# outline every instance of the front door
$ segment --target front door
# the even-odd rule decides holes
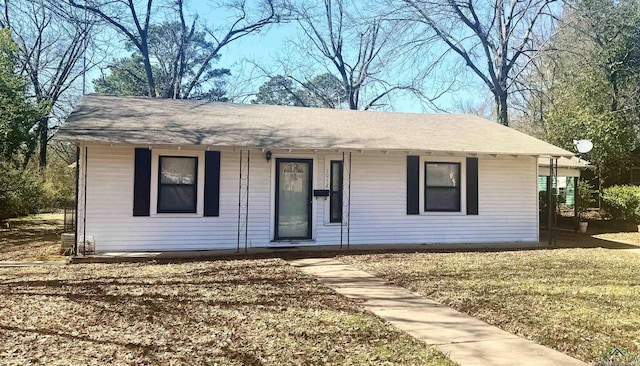
[[[312,223],[311,217],[312,201],[312,179],[313,161],[310,159],[299,159],[277,158],[276,163],[275,217],[275,240],[311,239]]]

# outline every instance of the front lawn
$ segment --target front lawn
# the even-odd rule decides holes
[[[636,354],[640,354],[640,255],[629,251],[594,248],[496,252],[385,254],[341,256],[340,259],[377,276],[381,277],[504,329],[588,362],[592,361],[610,347],[625,348]]]
[[[440,352],[395,329],[359,307],[356,303],[337,294],[278,259],[255,259],[173,264],[95,264],[17,268],[0,268],[0,364],[84,365],[88,364],[185,365],[338,364],[375,364],[452,365]]]

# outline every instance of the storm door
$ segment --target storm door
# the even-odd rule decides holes
[[[311,159],[299,159],[277,158],[276,163],[275,219],[275,240],[281,240],[304,239],[311,239],[312,223],[311,217],[312,199],[312,177],[313,163]]]

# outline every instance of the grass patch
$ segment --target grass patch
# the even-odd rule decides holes
[[[442,353],[399,331],[359,307],[355,302],[337,294],[278,259],[254,259],[191,263],[157,264],[94,264],[0,269],[0,364],[206,364],[237,365],[288,364],[383,365],[387,364],[452,365]]]
[[[594,248],[499,252],[384,254],[356,256],[341,256],[340,259],[364,270],[509,331],[588,362],[592,361],[610,347],[626,348],[636,354],[640,353],[640,255],[626,251]]]
[[[591,237],[602,240],[617,242],[634,245],[640,245],[640,235],[638,232],[612,232],[606,233],[595,234]],[[638,247],[640,250],[640,246]]]
[[[0,228],[0,261],[34,261],[38,260],[55,261],[63,260],[66,258],[59,255],[60,243],[60,236],[63,231],[63,214],[47,213],[9,220],[10,228],[4,227]]]

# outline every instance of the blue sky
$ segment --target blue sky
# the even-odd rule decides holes
[[[237,75],[239,69],[243,68],[246,72],[253,67],[251,63],[256,62],[267,69],[278,70],[277,60],[292,51],[290,41],[302,36],[295,24],[279,24],[271,27],[266,31],[256,35],[250,35],[231,44],[222,50],[222,56],[216,67],[229,67]],[[464,69],[457,71],[464,74],[459,80],[464,86],[459,90],[455,90],[444,95],[436,101],[438,107],[450,112],[460,112],[460,105],[470,104],[475,105],[481,104],[488,98],[488,91],[478,83],[479,79],[473,74]],[[421,105],[416,103],[412,98],[394,97],[392,101],[391,109],[401,112],[424,112],[425,108]],[[436,74],[432,78],[447,79],[453,75]],[[450,64],[458,62],[457,58],[450,58],[443,61]],[[318,66],[316,73],[325,72],[323,66]],[[239,66],[243,64],[244,67],[234,68],[234,65]],[[425,111],[434,112],[433,108]],[[337,74],[335,70],[330,70]]]
[[[221,58],[213,67],[231,69],[232,76],[229,81],[237,85],[240,80],[242,92],[255,92],[261,84],[268,79],[255,65],[256,64],[274,74],[284,73],[279,65],[279,60],[296,52],[295,47],[292,47],[291,41],[301,39],[301,32],[295,23],[272,25],[257,34],[252,34],[231,43],[221,50]],[[479,79],[463,68],[458,68],[453,76],[453,66],[458,60],[454,57],[444,60],[445,66],[431,76],[432,80],[427,80],[427,85],[438,83],[449,80],[455,76],[458,80],[458,88],[445,94],[436,101],[437,107],[448,112],[466,112],[460,105],[482,105],[488,95],[488,90],[479,84]],[[420,104],[412,97],[400,95],[395,95],[385,109],[403,112],[429,112],[440,111],[431,107]],[[228,23],[224,13],[205,5],[207,2],[197,2],[193,9],[198,15],[200,20],[209,24],[221,24]],[[389,71],[399,78],[412,74],[415,70],[410,69],[405,70],[400,67],[396,67]],[[115,58],[127,57],[128,53],[115,42],[114,47]],[[316,74],[327,72],[323,65],[308,64],[311,73]],[[91,81],[100,75],[99,70],[94,70],[87,75],[89,91],[93,90]],[[243,98],[244,102],[248,102],[251,98]],[[336,70],[328,69],[336,75]],[[156,23],[161,20],[155,19]]]

